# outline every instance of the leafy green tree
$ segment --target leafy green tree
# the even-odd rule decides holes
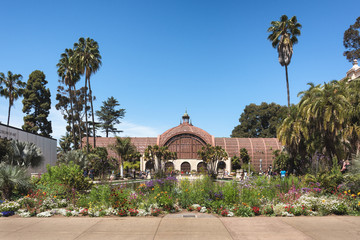
[[[101,175],[102,180],[103,179],[105,178],[105,174],[111,170],[116,168],[117,166],[117,161],[112,158],[109,158],[108,155],[107,149],[104,147],[97,147],[92,149],[90,153],[88,155],[89,163],[88,165],[95,170],[95,173]]]
[[[360,59],[360,32],[359,34],[360,26],[360,17],[358,17],[353,25],[350,25],[349,29],[347,29],[344,33],[343,43],[347,51],[344,52],[344,56],[351,62],[356,59]]]
[[[241,169],[241,159],[235,155],[235,157],[234,155],[231,159],[232,169],[234,170]]]
[[[205,162],[206,162],[209,169],[209,173],[210,173],[212,177],[216,177],[216,166],[219,161],[225,161],[228,156],[225,150],[220,146],[211,146],[210,144],[206,144],[208,145],[202,147],[202,149],[198,151],[198,156]]]
[[[9,164],[27,167],[35,167],[40,166],[43,161],[44,161],[44,157],[40,148],[33,143],[27,142],[20,142],[16,140],[12,140],[10,143],[11,151],[8,162]]]
[[[10,199],[15,188],[19,188],[28,187],[30,179],[27,173],[25,168],[19,166],[15,166],[4,163],[0,163],[0,189],[2,196],[2,198],[6,199]]]
[[[290,108],[290,96],[288,76],[288,72],[287,67],[290,63],[293,52],[293,45],[298,42],[297,36],[300,36],[301,32],[300,33],[301,24],[297,22],[296,16],[294,16],[290,19],[285,15],[280,16],[280,21],[271,21],[271,27],[268,28],[268,32],[271,32],[267,39],[272,42],[272,46],[277,49],[279,58],[279,62],[281,66],[285,66],[286,78],[287,89],[288,103],[288,108]]]
[[[77,146],[80,146],[82,149],[82,136],[86,136],[85,127],[85,123],[83,122],[84,112],[84,104],[85,88],[83,88],[72,90],[73,100],[74,98],[73,107],[73,111],[71,111],[70,96],[69,89],[64,87],[61,82],[57,89],[56,99],[57,103],[55,106],[56,109],[61,111],[62,114],[65,121],[67,122],[66,131],[71,133],[70,138],[72,144],[70,144],[72,148],[76,149]],[[72,119],[74,120],[74,126],[72,123]],[[71,131],[73,127],[76,131]],[[74,118],[71,117],[73,113],[74,114]],[[74,142],[76,143],[74,146]],[[72,139],[75,138],[75,140]]]
[[[264,102],[259,105],[251,104],[246,106],[243,113],[241,115],[239,120],[240,124],[234,128],[230,137],[249,138],[272,138],[276,137],[277,128],[281,123],[286,116],[287,108],[284,106],[279,105],[275,103],[271,103],[269,104]]]
[[[114,145],[110,147],[117,153],[117,154],[119,157],[120,173],[120,177],[123,178],[124,174],[123,173],[123,162],[127,160],[132,153],[133,155],[136,151],[136,147],[131,143],[131,139],[128,137],[124,138],[116,137],[116,141]]]
[[[101,60],[101,56],[99,50],[99,46],[97,42],[92,39],[88,38],[84,39],[85,38],[80,38],[78,43],[74,43],[75,54],[75,58],[81,74],[85,74],[85,90],[86,88],[85,97],[85,113],[86,123],[88,122],[87,117],[87,100],[90,99],[91,107],[91,113],[93,125],[93,135],[94,147],[96,147],[96,135],[94,115],[93,101],[91,85],[90,80],[91,75],[97,72],[102,64]],[[89,140],[87,134],[87,146],[89,146]],[[89,96],[87,93],[87,89],[89,89]],[[89,151],[88,147],[87,149],[88,153]],[[87,123],[85,127],[87,128]],[[86,128],[86,133],[88,131]]]
[[[8,118],[7,125],[9,125],[10,121],[10,116],[11,108],[13,105],[15,100],[16,100],[23,95],[24,89],[26,85],[26,83],[21,81],[23,75],[19,74],[14,74],[10,71],[9,70],[6,78],[4,74],[5,73],[0,73],[0,86],[1,84],[5,85],[5,89],[3,86],[0,92],[0,96],[3,96],[9,100]]]
[[[246,148],[241,148],[240,151],[240,157],[241,159],[243,164],[248,164],[250,161],[250,154],[249,156],[248,152]]]
[[[154,166],[156,174],[160,177],[162,177],[164,170],[165,164],[167,161],[176,159],[177,157],[176,153],[174,152],[169,151],[167,146],[161,146],[161,147],[157,145],[151,146],[150,145],[145,149],[144,156],[146,161],[150,161],[154,163]]]
[[[61,82],[67,86],[70,99],[69,98],[70,106],[70,116],[69,120],[71,121],[74,148],[78,150],[78,142],[75,136],[76,136],[75,131],[75,122],[74,109],[73,105],[75,100],[76,100],[74,94],[76,91],[75,84],[80,80],[80,76],[75,60],[74,55],[74,51],[71,49],[65,49],[65,52],[61,54],[61,57],[57,65],[58,69],[58,74],[61,79]]]
[[[45,74],[41,71],[35,69],[29,76],[23,96],[23,113],[27,114],[24,118],[24,124],[21,129],[31,133],[40,134],[41,136],[50,137],[50,133],[52,133],[51,121],[48,120],[48,117],[51,106],[51,96],[49,88],[44,87],[48,83],[45,79]]]
[[[116,135],[116,133],[123,132],[116,129],[115,124],[119,124],[121,119],[124,117],[125,113],[125,109],[120,109],[116,110],[115,108],[120,105],[117,100],[113,97],[109,97],[106,102],[105,100],[102,105],[100,110],[96,111],[96,114],[100,120],[100,127],[105,131],[106,135],[107,138],[109,133],[110,132]]]

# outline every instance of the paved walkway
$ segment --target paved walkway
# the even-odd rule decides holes
[[[340,240],[350,239],[355,240],[360,238],[360,217],[342,216],[312,217],[305,217],[283,218],[279,217],[227,218],[220,218],[210,215],[194,214],[188,214],[184,216],[180,215],[168,215],[162,218],[158,217],[138,217],[134,218],[130,217],[122,218],[118,217],[104,218],[89,218],[79,217],[67,218],[63,217],[39,218],[0,218],[0,240],[15,239],[63,239],[109,240],[116,239],[139,239],[143,240],[152,239],[223,239],[284,239],[288,240],[295,239],[342,239]]]

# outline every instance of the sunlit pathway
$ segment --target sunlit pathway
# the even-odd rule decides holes
[[[336,216],[320,217],[299,217],[291,218],[269,217],[239,218],[220,218],[210,215],[194,214],[180,214],[176,215],[168,215],[162,218],[158,217],[114,218],[76,218],[54,217],[45,219],[41,218],[0,218],[0,239],[4,240],[9,239],[84,239],[88,240],[93,239],[104,239],[108,240],[115,239],[139,239],[143,240],[150,239],[220,239],[338,239],[360,239],[360,217],[351,217],[347,216],[343,217]]]

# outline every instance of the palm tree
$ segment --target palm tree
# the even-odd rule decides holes
[[[345,89],[343,85],[336,81],[332,81],[323,85],[316,85],[310,84],[310,89],[306,92],[301,92],[302,97],[299,104],[299,112],[306,121],[310,133],[309,136],[317,140],[320,147],[325,151],[324,153],[328,156],[329,164],[331,166],[332,159],[335,155],[340,161],[344,156],[344,132],[347,127],[347,121],[350,107],[350,103],[346,97]]]
[[[131,143],[131,139],[128,137],[124,138],[116,137],[116,143],[112,146],[111,147],[117,154],[119,157],[120,173],[120,177],[123,178],[123,162],[127,160],[131,155],[136,153],[136,147]]]
[[[16,100],[23,95],[24,89],[26,85],[26,83],[21,81],[23,75],[19,74],[14,74],[10,71],[8,71],[8,74],[6,78],[4,74],[5,73],[0,73],[0,83],[4,84],[6,88],[2,88],[0,92],[0,95],[5,97],[9,99],[8,119],[7,124],[8,125],[9,125],[10,119],[10,112],[15,100]]]
[[[44,161],[44,157],[40,148],[33,143],[27,142],[20,142],[16,140],[12,140],[10,144],[11,150],[12,150],[10,154],[9,164],[14,165],[16,165],[26,167],[35,167],[40,166],[40,164]]]
[[[80,38],[78,43],[75,43],[74,46],[76,56],[76,60],[81,74],[85,74],[85,86],[86,90],[85,99],[85,107],[86,127],[86,131],[88,134],[88,126],[87,113],[87,99],[90,99],[92,115],[93,129],[93,133],[94,147],[96,147],[96,136],[94,116],[93,101],[90,79],[91,75],[97,72],[101,65],[102,64],[101,59],[101,55],[100,55],[98,43],[92,39],[88,38],[85,40],[84,38]],[[89,140],[87,134],[87,150],[89,153]],[[89,96],[87,96],[87,85],[89,85]]]
[[[266,31],[271,32],[267,39],[272,42],[272,46],[278,50],[279,62],[281,66],[285,66],[287,88],[288,106],[290,110],[290,97],[288,76],[288,72],[287,67],[290,63],[293,51],[293,45],[298,42],[297,36],[300,36],[301,33],[299,29],[302,27],[300,23],[299,24],[295,15],[290,20],[286,15],[282,15],[279,21],[272,21],[271,24],[272,26]]]
[[[58,64],[56,65],[58,68],[58,74],[60,78],[61,76],[61,82],[68,86],[68,90],[70,95],[70,106],[71,116],[72,130],[74,149],[78,149],[78,146],[75,133],[73,104],[74,100],[73,94],[75,91],[75,86],[76,82],[80,79],[79,74],[76,68],[76,66],[74,62],[74,51],[71,49],[65,49],[65,52],[61,54],[61,57]],[[79,136],[80,140],[81,142],[81,136]]]
[[[18,166],[9,165],[1,162],[0,167],[0,190],[2,193],[2,197],[5,199],[10,199],[12,195],[12,192],[15,187],[20,188],[29,186],[29,182],[30,178],[29,178],[25,168]]]
[[[169,160],[173,160],[177,158],[177,156],[175,152],[173,152],[169,151],[167,146],[161,146],[161,147],[157,145],[151,146],[149,145],[145,150],[144,156],[147,161],[151,161],[154,163],[155,171],[161,175],[163,172],[165,163]]]

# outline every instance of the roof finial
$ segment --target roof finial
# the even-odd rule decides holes
[[[358,65],[358,63],[357,59],[354,59],[353,64],[354,65]]]

